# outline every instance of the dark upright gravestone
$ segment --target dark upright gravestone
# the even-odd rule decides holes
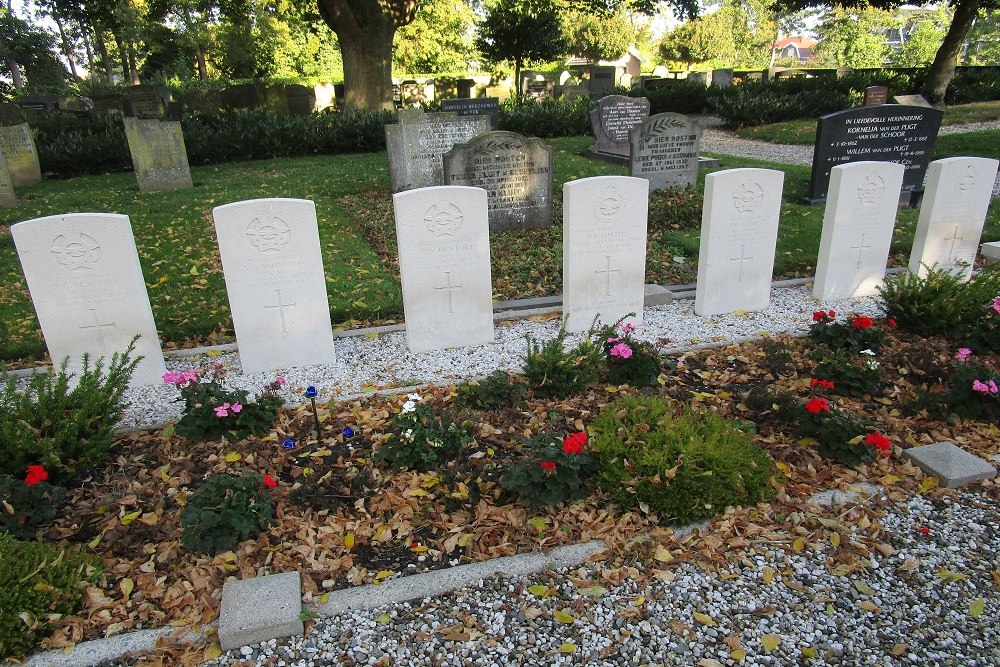
[[[483,97],[481,98],[449,99],[441,100],[441,107],[443,112],[456,112],[460,117],[465,116],[481,115],[489,117],[491,129],[496,130],[498,126],[499,118],[499,98],[495,97]]]
[[[647,118],[649,114],[650,103],[648,98],[613,95],[602,98],[595,109],[591,111],[592,128],[597,141],[590,151],[599,154],[628,157],[630,153],[629,132]]]
[[[285,86],[285,94],[287,105],[287,110],[290,115],[308,115],[313,112],[316,104],[316,96],[314,88],[296,84],[289,84]]]
[[[878,106],[886,104],[889,90],[887,86],[870,86],[865,89],[863,106],[867,107],[872,106]]]
[[[222,92],[221,97],[221,104],[224,109],[231,111],[251,111],[259,109],[263,104],[262,92],[256,84],[250,83],[226,87]]]
[[[552,97],[555,89],[555,81],[541,79],[543,80],[536,80],[528,81],[525,88],[525,95],[536,99],[540,99]]]
[[[487,191],[490,231],[549,227],[552,221],[552,148],[541,139],[526,137],[516,133],[499,131],[482,134],[465,143],[457,144],[444,155],[445,184],[481,187]]]
[[[475,79],[464,78],[456,80],[456,98],[469,98],[472,96],[472,92],[475,86]]]
[[[712,71],[711,84],[720,88],[733,86],[734,78],[734,70],[730,69],[716,69]]]
[[[282,84],[263,84],[260,87],[265,108],[277,115],[288,115],[288,102],[285,93],[285,86]]]
[[[829,185],[831,168],[840,164],[862,161],[900,162],[905,168],[902,191],[905,196],[920,189],[933,149],[943,112],[933,108],[899,105],[882,105],[875,107],[863,107],[837,112],[821,117],[818,122],[808,200],[814,204],[825,200]]]
[[[126,115],[138,118],[160,118],[166,110],[166,102],[170,95],[169,91],[164,92],[156,86],[138,85],[128,87],[125,94],[127,103]]]
[[[120,94],[101,94],[91,96],[94,106],[95,111],[102,114],[109,114],[124,115],[126,107],[126,100],[124,95]]]
[[[644,178],[650,181],[649,191],[670,187],[693,186],[697,180],[699,165],[698,153],[702,130],[698,122],[680,114],[672,113],[662,113],[650,117],[631,131],[631,155],[630,176]]]
[[[616,76],[617,70],[615,67],[603,66],[591,68],[589,83],[590,94],[593,99],[597,99],[606,95],[608,91],[613,91],[617,85]]]
[[[26,122],[26,117],[21,106],[17,104],[5,103],[0,103],[0,126],[14,126]]]
[[[29,94],[16,103],[22,108],[27,109],[37,109],[54,111],[59,109],[59,96],[51,93],[37,93],[33,94]]]

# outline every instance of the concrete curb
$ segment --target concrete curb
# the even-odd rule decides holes
[[[25,664],[29,667],[92,667],[106,661],[118,660],[127,654],[137,655],[152,652],[156,648],[158,640],[168,637],[175,633],[179,634],[177,641],[183,644],[196,642],[209,636],[209,630],[215,624],[208,624],[200,631],[189,628],[168,627],[135,631],[111,637],[82,642],[67,650],[52,650],[29,656]]]

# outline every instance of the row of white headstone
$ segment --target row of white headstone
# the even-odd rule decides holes
[[[97,357],[123,350],[134,335],[140,335],[137,352],[143,355],[132,384],[160,383],[164,364],[128,216],[86,213],[45,217],[15,224],[12,233],[51,358],[70,358],[70,371],[77,371],[82,353]],[[315,208],[311,200],[261,199],[225,205],[212,210],[243,371],[248,373],[336,361]],[[436,186],[393,195],[407,338],[412,353],[493,342],[493,308],[486,190],[460,186]],[[596,318],[609,324],[634,312],[632,322],[641,326],[644,291],[649,181],[633,177],[605,176],[570,181],[564,185],[563,319],[569,331],[585,331]],[[766,169],[732,169],[707,175],[694,312],[700,316],[764,309],[769,302],[784,173]],[[860,162],[834,167],[822,233],[813,295],[824,301],[874,294],[884,277],[905,166],[880,162]],[[981,158],[952,158],[931,163],[909,269],[919,274],[934,266],[970,276],[999,162]]]

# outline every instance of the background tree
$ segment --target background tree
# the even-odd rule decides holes
[[[723,22],[713,19],[710,14],[680,25],[664,36],[659,49],[660,58],[665,61],[671,69],[681,66],[686,69],[712,62],[732,62],[735,58],[735,44],[731,33]]]
[[[622,56],[635,40],[635,31],[624,7],[612,14],[606,16],[598,12],[589,12],[573,9],[562,12],[562,29],[569,53],[585,58],[593,63],[603,60],[613,60]]]
[[[952,10],[946,3],[937,5],[928,5],[897,17],[897,24],[902,40],[900,50],[892,55],[891,64],[902,67],[919,67],[931,64],[948,28],[952,18]]]
[[[508,62],[513,65],[517,94],[521,93],[520,73],[525,63],[530,60],[548,61],[566,53],[568,44],[563,34],[555,27],[559,25],[559,13],[554,4],[548,0],[498,0],[487,7],[474,44],[487,62],[494,64]]]
[[[65,86],[68,73],[56,56],[56,36],[16,16],[7,8],[0,8],[0,53],[2,69],[10,78],[15,88],[19,90],[45,91],[60,90]]]
[[[396,69],[402,72],[431,74],[468,71],[469,62],[475,55],[472,33],[475,25],[475,14],[467,0],[424,0],[412,23],[402,28],[396,33],[393,60]]]
[[[890,12],[869,8],[854,10],[836,7],[821,14],[820,21],[816,28],[819,41],[815,48],[815,64],[822,66],[835,67],[848,66],[854,68],[875,68],[884,66],[890,54],[890,50],[886,41],[886,29],[893,24],[893,17]]]
[[[966,63],[972,65],[983,65],[1000,63],[1000,10],[981,10],[968,34],[968,50],[966,54]]]

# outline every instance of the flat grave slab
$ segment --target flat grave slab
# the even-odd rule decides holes
[[[941,486],[945,488],[956,488],[976,482],[996,477],[997,469],[986,461],[969,453],[950,442],[941,442],[905,450],[904,455],[927,473],[939,478]]]
[[[229,650],[278,638],[304,633],[304,625],[299,616],[302,610],[300,574],[295,571],[243,580],[231,580],[224,584],[221,603],[218,632],[219,641],[223,650]]]
[[[981,245],[980,250],[981,255],[989,262],[993,262],[1000,261],[1000,242],[988,242]]]

